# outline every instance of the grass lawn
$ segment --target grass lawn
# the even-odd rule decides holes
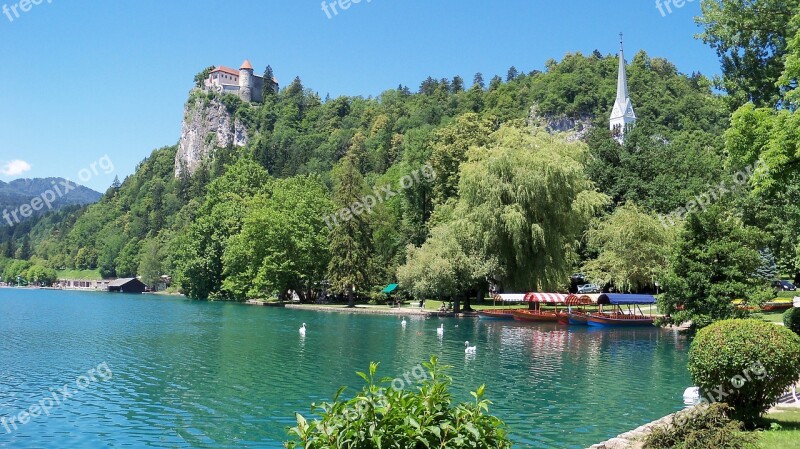
[[[800,410],[792,410],[790,411],[782,411],[770,414],[766,417],[768,423],[775,423],[781,426],[780,430],[759,432],[759,447],[766,449],[800,449]]]
[[[783,317],[784,311],[780,311],[782,312],[774,312],[762,313],[761,316],[764,320],[771,322],[778,323],[783,323]]]
[[[101,280],[103,279],[98,270],[61,270],[57,272],[58,279],[64,279],[87,280]]]
[[[786,298],[791,299],[795,297],[796,296],[800,296],[800,294],[797,293],[799,292],[785,291],[778,291],[776,297],[779,298]]]

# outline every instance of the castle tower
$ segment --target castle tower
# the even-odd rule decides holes
[[[241,100],[248,102],[252,102],[253,98],[253,74],[254,72],[251,64],[249,60],[245,60],[239,70],[239,87],[240,85],[239,93]]]
[[[619,65],[617,89],[617,96],[611,113],[610,122],[610,129],[616,140],[622,144],[626,128],[635,124],[636,118],[632,102],[629,96],[627,81],[626,65],[623,46],[622,34],[620,34],[620,42]]]

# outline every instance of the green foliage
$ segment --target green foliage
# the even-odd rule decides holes
[[[684,411],[678,412],[673,418],[673,423],[655,427],[648,435],[644,441],[644,449],[751,449],[757,438],[752,434],[743,432],[743,426],[741,422],[729,419],[728,415],[731,410],[727,404],[721,403],[715,403]]]
[[[701,390],[715,401],[725,402],[733,408],[732,416],[743,421],[748,426],[753,425],[762,413],[766,411],[786,389],[800,378],[800,336],[783,327],[760,320],[726,320],[717,322],[699,331],[691,345],[688,368],[694,382]]]
[[[338,219],[333,219],[328,224],[332,227],[329,244],[331,259],[328,268],[328,276],[333,292],[347,293],[349,307],[355,307],[355,294],[357,290],[367,291],[369,276],[369,254],[372,238],[369,220],[369,212],[356,213],[350,208],[357,204],[363,205],[363,199],[367,192],[359,166],[362,160],[358,145],[354,144],[334,172],[335,187],[333,197]]]
[[[203,88],[205,80],[207,79],[212,71],[216,69],[216,66],[209,66],[202,71],[195,75],[194,80],[196,88]]]
[[[277,295],[284,299],[289,290],[297,291],[303,299],[310,297],[323,279],[330,259],[328,248],[328,231],[323,219],[332,209],[327,190],[318,176],[301,176],[282,180],[275,180],[269,186],[270,193],[257,195],[250,199],[241,232],[231,237],[225,247],[223,259],[224,273],[223,289],[237,299],[260,298]]]
[[[698,36],[706,43],[715,49],[721,61],[723,77],[718,83],[729,93],[728,101],[733,110],[749,101],[759,106],[771,107],[777,104],[780,97],[778,80],[784,69],[784,58],[787,52],[787,44],[798,32],[798,22],[791,20],[800,7],[800,0],[703,0],[701,4],[702,14],[696,21],[705,30]]]
[[[691,321],[693,328],[701,328],[717,320],[744,316],[745,312],[735,307],[733,301],[737,299],[749,299],[752,304],[766,299],[767,289],[764,282],[752,276],[762,263],[759,251],[767,240],[766,234],[760,230],[743,224],[741,219],[719,204],[698,213],[690,214],[679,234],[670,262],[670,267],[664,281],[665,294],[659,298],[659,310],[670,316],[670,322],[678,324]]]
[[[603,285],[611,283],[621,291],[637,291],[643,288],[651,287],[662,278],[667,267],[669,252],[674,242],[674,231],[664,226],[655,216],[647,213],[631,202],[614,210],[612,214],[594,222],[587,234],[588,246],[598,256],[584,263],[583,270],[592,281]]]
[[[320,419],[310,422],[297,413],[297,426],[290,429],[290,434],[296,439],[285,444],[286,448],[324,449],[419,448],[424,447],[494,449],[511,449],[511,441],[507,438],[504,424],[497,418],[487,413],[491,402],[484,398],[484,386],[471,393],[475,400],[471,403],[455,404],[449,391],[452,381],[445,373],[447,366],[441,366],[433,356],[429,363],[423,364],[428,371],[419,385],[411,391],[392,388],[391,378],[376,379],[378,363],[371,363],[368,373],[357,373],[367,384],[355,397],[349,400],[339,399],[345,388],[340,389],[332,402],[312,406]]]
[[[783,316],[783,322],[786,328],[791,330],[800,336],[800,308],[795,307],[786,311]]]

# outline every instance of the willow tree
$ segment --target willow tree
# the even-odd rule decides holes
[[[674,230],[665,226],[657,217],[642,210],[633,203],[626,203],[611,214],[594,222],[587,234],[588,247],[598,255],[584,264],[583,271],[595,282],[602,284],[612,283],[621,291],[632,291],[655,285],[656,281],[662,278],[667,268],[669,253],[674,241]]]
[[[566,284],[569,270],[576,260],[576,249],[580,237],[591,219],[608,201],[606,196],[597,192],[583,170],[588,149],[581,142],[568,142],[564,136],[552,136],[538,128],[531,129],[505,125],[492,134],[487,145],[470,149],[466,161],[460,165],[459,198],[447,213],[437,208],[429,245],[410,250],[407,264],[399,272],[399,277],[422,293],[425,285],[436,286],[435,280],[411,280],[409,273],[418,272],[422,276],[436,276],[429,253],[438,251],[438,258],[453,263],[455,251],[445,251],[438,246],[443,234],[455,234],[462,253],[479,269],[472,272],[473,279],[491,277],[502,281],[506,288],[520,291],[558,289]],[[441,271],[445,285],[452,284],[450,271],[446,266]],[[457,284],[454,291],[461,293],[474,287],[468,283]],[[429,293],[435,293],[437,288],[431,287]]]

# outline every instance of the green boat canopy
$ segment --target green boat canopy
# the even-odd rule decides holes
[[[389,294],[393,292],[398,288],[398,284],[393,284],[390,284],[382,290],[382,293],[387,294]]]

